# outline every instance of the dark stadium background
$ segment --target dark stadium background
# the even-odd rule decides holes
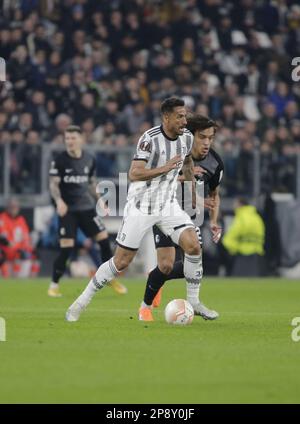
[[[239,196],[247,197],[259,210],[265,219],[267,229],[266,250],[266,274],[277,274],[280,267],[294,267],[300,260],[300,224],[295,215],[300,197],[300,82],[292,78],[295,68],[291,61],[300,54],[300,5],[294,0],[271,1],[173,0],[158,1],[136,0],[121,1],[69,0],[60,1],[34,0],[1,0],[0,5],[0,56],[6,60],[6,82],[1,82],[0,105],[0,208],[12,195],[18,197],[38,245],[42,230],[36,227],[36,213],[42,216],[51,204],[48,188],[48,168],[51,154],[63,146],[63,130],[71,123],[81,124],[87,145],[97,156],[97,177],[117,181],[118,172],[127,172],[135,145],[141,133],[160,122],[159,107],[161,100],[172,95],[182,96],[191,110],[208,114],[220,124],[214,146],[225,162],[225,175],[221,187],[223,224],[233,212],[233,200]],[[207,237],[207,272],[216,272],[216,266],[209,266],[216,258],[216,252]],[[115,229],[119,221],[108,220],[108,226]]]

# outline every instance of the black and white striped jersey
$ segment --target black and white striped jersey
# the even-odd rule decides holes
[[[133,160],[142,160],[147,162],[146,169],[153,169],[163,166],[171,159],[177,155],[181,155],[182,161],[181,165],[177,168],[164,175],[159,176],[147,181],[138,181],[130,183],[127,200],[129,204],[134,204],[142,213],[151,214],[159,213],[165,206],[176,198],[177,182],[178,176],[183,164],[185,157],[189,155],[191,151],[193,143],[193,135],[189,130],[185,129],[183,134],[174,139],[170,139],[165,133],[162,126],[156,126],[145,132],[139,140],[137,146],[136,153]]]

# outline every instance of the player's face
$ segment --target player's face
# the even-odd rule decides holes
[[[185,107],[178,106],[180,107],[175,107],[173,111],[166,116],[166,124],[169,131],[174,134],[174,136],[182,135],[187,124],[187,113]]]
[[[194,144],[196,151],[199,156],[206,156],[208,153],[211,147],[215,135],[215,131],[213,127],[202,130],[196,130],[194,136]]]
[[[80,133],[76,132],[66,132],[65,135],[65,141],[66,147],[68,152],[73,153],[75,153],[81,151],[82,147],[82,138]]]

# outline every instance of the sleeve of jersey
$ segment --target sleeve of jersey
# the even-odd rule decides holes
[[[209,182],[209,186],[210,190],[215,190],[220,184],[223,177],[224,169],[222,166],[218,166],[218,167],[214,175],[210,180]]]
[[[95,176],[96,174],[96,160],[93,156],[93,160],[89,175],[89,178],[91,178]]]
[[[59,164],[57,159],[53,160],[52,159],[49,171],[49,176],[61,176],[60,173],[61,175]]]
[[[148,136],[145,132],[142,137],[139,140],[137,146],[135,156],[134,154],[133,160],[142,160],[148,162],[149,159],[152,151],[152,140],[149,135]]]

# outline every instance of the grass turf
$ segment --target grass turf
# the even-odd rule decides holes
[[[46,297],[47,280],[19,281],[8,280],[0,282],[0,316],[5,317],[7,329],[7,342],[0,342],[0,403],[275,403],[300,403],[300,343],[291,341],[292,318],[299,315],[300,283],[281,280],[221,280],[206,279],[203,288],[203,298],[207,304],[220,312],[220,320],[205,323],[200,317],[195,317],[193,324],[187,327],[168,326],[163,320],[163,308],[170,299],[185,297],[185,284],[179,281],[168,283],[164,291],[162,307],[154,312],[156,322],[146,324],[137,320],[137,311],[144,289],[144,280],[125,280],[130,292],[125,296],[117,296],[109,287],[97,295],[78,323],[68,323],[64,321],[64,313],[86,284],[81,280],[64,280],[62,287],[64,298],[54,299]]]

